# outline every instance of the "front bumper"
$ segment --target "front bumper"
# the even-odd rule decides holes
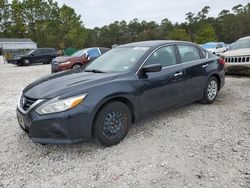
[[[20,64],[20,60],[18,59],[11,59],[7,61],[8,63],[18,65]]]
[[[226,63],[225,65],[225,69],[227,74],[241,74],[250,75],[250,63]]]
[[[90,109],[82,105],[78,105],[78,106],[71,110],[60,113],[58,113],[47,115],[40,115],[32,109],[29,113],[25,114],[18,109],[17,110],[17,118],[20,126],[26,132],[33,142],[37,143],[46,144],[69,144],[82,142],[87,140],[92,137],[92,119]]]
[[[70,65],[68,65],[57,63],[53,63],[52,61],[51,68],[51,73],[61,72],[62,71],[71,69]]]

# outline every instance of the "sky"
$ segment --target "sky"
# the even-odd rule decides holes
[[[165,18],[168,18],[172,23],[179,22],[185,22],[185,14],[189,12],[197,13],[205,6],[211,6],[209,16],[217,16],[224,8],[229,10],[236,5],[240,4],[245,5],[250,1],[248,0],[56,0],[61,5],[65,4],[75,9],[76,13],[81,15],[84,25],[88,28],[101,27],[109,24],[117,20],[119,21],[123,20],[130,21],[137,17],[140,21],[144,20],[149,21],[155,21],[158,23]]]

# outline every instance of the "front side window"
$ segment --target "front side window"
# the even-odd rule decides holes
[[[193,46],[187,45],[178,45],[179,52],[181,57],[181,62],[183,63],[197,60],[201,59],[200,54],[197,48]]]
[[[166,46],[168,47],[163,47],[154,52],[149,58],[144,65],[144,66],[154,64],[158,64],[162,65],[163,68],[166,67],[173,65],[176,65],[177,63],[176,59],[175,50],[173,46]]]
[[[41,55],[42,54],[42,50],[36,50],[31,53],[34,55]]]
[[[94,58],[98,57],[100,54],[98,49],[91,49],[87,51],[87,52],[89,56],[89,57]]]
[[[221,45],[223,44],[218,44],[217,47],[217,49],[220,48],[224,47]]]

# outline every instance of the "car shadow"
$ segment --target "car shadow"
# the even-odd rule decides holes
[[[70,155],[71,154],[91,155],[100,151],[113,150],[117,147],[122,147],[126,145],[127,141],[133,139],[133,140],[137,138],[136,135],[139,134],[144,134],[144,136],[153,136],[152,132],[156,128],[161,126],[163,125],[157,124],[154,123],[157,122],[163,119],[163,118],[170,117],[182,118],[187,110],[188,110],[193,106],[202,106],[203,104],[198,103],[194,103],[192,104],[186,105],[181,107],[177,107],[173,109],[167,109],[153,114],[144,118],[131,126],[129,133],[125,139],[119,144],[118,145],[107,148],[102,146],[94,141],[93,139],[88,141],[84,143],[81,143],[69,145],[53,145],[47,144],[49,145],[34,144],[31,140],[32,146],[31,147],[41,152],[40,155],[46,156],[51,154],[51,158],[54,154],[55,155],[60,153],[60,155],[66,153]],[[165,127],[172,126],[171,122],[167,121],[169,122],[163,122]],[[39,156],[39,152],[38,153]]]

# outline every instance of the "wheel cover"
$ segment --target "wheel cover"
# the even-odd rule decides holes
[[[29,64],[29,60],[27,59],[25,59],[24,62],[25,64]]]
[[[77,70],[80,69],[81,66],[79,65],[75,65],[74,64],[73,69]]]
[[[125,114],[119,113],[121,112],[113,111],[106,115],[105,119],[104,117],[103,135],[107,137],[108,138],[114,138],[118,136],[122,131],[125,126],[126,121],[126,117]]]
[[[207,90],[207,95],[208,99],[212,101],[213,100],[214,100],[217,94],[218,90],[218,85],[216,81],[214,80],[212,80],[209,84]]]

